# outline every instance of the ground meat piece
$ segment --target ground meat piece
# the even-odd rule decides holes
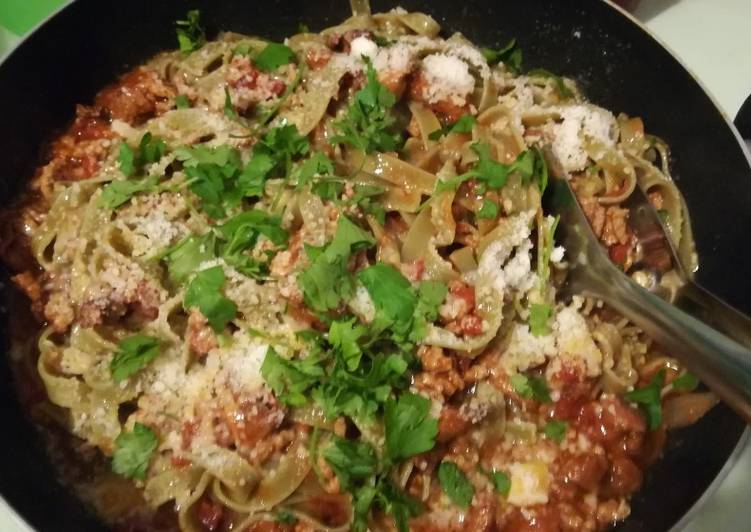
[[[193,353],[201,357],[205,356],[210,351],[218,346],[216,335],[212,328],[209,326],[208,321],[197,309],[192,309],[189,314],[187,332],[188,343]]]
[[[415,376],[414,381],[416,387],[429,393],[435,396],[449,397],[458,391],[463,388],[464,383],[459,373],[454,367],[453,360],[449,357],[445,356],[442,348],[433,346],[422,346],[418,351],[418,355],[422,361],[423,367],[423,371]]]
[[[41,318],[44,314],[44,303],[43,299],[44,293],[38,277],[33,271],[26,271],[11,277],[12,282],[28,297],[31,302],[32,308],[35,314]]]
[[[610,466],[610,469],[602,487],[602,491],[603,495],[613,497],[630,495],[640,488],[643,480],[643,474],[639,467],[630,459],[624,456],[619,456],[614,458]]]
[[[429,102],[427,97],[429,82],[423,73],[418,71],[411,76],[408,85],[408,91],[409,97],[413,100],[425,103],[433,111],[446,123],[452,124],[465,114],[469,113],[469,104],[459,105],[447,99],[434,102]]]
[[[214,501],[207,497],[203,497],[198,504],[196,512],[196,516],[203,529],[208,532],[214,532],[220,529],[224,515],[224,507],[219,503]]]
[[[646,430],[646,423],[643,416],[637,409],[626,404],[619,398],[615,396],[602,396],[600,400],[588,403],[581,407],[576,420],[577,427],[587,435],[593,441],[601,444],[609,450],[634,456],[638,455],[642,447]]]
[[[94,107],[102,110],[111,118],[122,120],[132,125],[137,125],[171,108],[171,100],[174,96],[174,91],[165,85],[156,72],[146,68],[140,67],[131,71],[121,78],[118,82],[99,93],[94,102]]]
[[[273,77],[267,73],[261,71],[253,65],[248,57],[237,55],[232,59],[227,74],[227,83],[231,90],[231,98],[233,106],[239,110],[243,111],[257,104],[280,96],[286,90],[286,84],[282,81]]]
[[[236,401],[228,400],[223,401],[223,414],[226,425],[236,446],[252,449],[261,441],[265,439],[280,426],[284,418],[284,411],[274,395],[267,391],[263,391],[250,396],[240,397]]]
[[[632,232],[628,226],[628,218],[629,210],[614,206],[610,206],[606,209],[605,218],[605,222],[601,236],[602,241],[607,245],[620,244],[625,245],[631,241]]]
[[[307,49],[305,53],[305,60],[308,67],[312,70],[317,70],[326,66],[329,62],[332,56],[331,51],[327,48],[320,46],[316,46]]]
[[[287,532],[295,529],[292,524],[281,523],[277,521],[266,520],[262,520],[252,524],[251,526],[240,532]]]
[[[379,72],[378,77],[379,82],[385,86],[388,90],[396,96],[397,100],[400,100],[406,90],[407,84],[408,72],[400,70],[387,70],[385,71]]]
[[[630,514],[630,509],[627,503],[622,499],[608,499],[599,503],[597,507],[596,514],[597,523],[601,529],[603,529],[618,521],[625,519]]]
[[[579,201],[583,211],[592,228],[593,231],[599,239],[602,235],[605,224],[605,207],[601,205],[597,199],[593,197],[580,197]]]
[[[75,318],[75,312],[70,303],[70,298],[67,293],[58,291],[50,294],[48,301],[44,308],[44,315],[47,320],[55,332],[62,333],[68,330]]]
[[[482,318],[474,314],[470,314],[462,317],[459,321],[459,326],[462,333],[466,336],[476,336],[482,334],[484,329],[484,323]]]
[[[585,491],[594,491],[597,487],[605,474],[608,470],[608,461],[604,456],[597,454],[583,454],[573,455],[569,453],[562,453],[559,459],[561,476],[564,483],[572,483],[578,486]]]
[[[522,510],[518,509],[514,509],[509,515],[504,525],[501,529],[502,532],[557,532],[561,531],[559,517],[556,509],[550,506],[533,506]]]
[[[496,505],[497,507],[496,497],[488,493],[477,494],[472,505],[468,511],[464,525],[464,530],[468,532],[490,532],[496,530],[495,521]]]

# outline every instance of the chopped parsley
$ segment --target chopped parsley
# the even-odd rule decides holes
[[[401,134],[392,130],[397,120],[390,111],[396,102],[396,97],[383,85],[378,81],[376,72],[370,61],[366,59],[367,67],[367,84],[355,94],[354,100],[350,106],[346,116],[334,123],[334,129],[339,133],[330,139],[331,144],[343,143],[347,144],[366,153],[377,151],[386,152],[396,150],[401,143],[402,139]]]
[[[179,94],[175,99],[175,104],[177,109],[183,109],[190,108],[191,106],[190,101],[187,96],[183,94]]]
[[[492,472],[486,472],[486,474],[490,480],[493,485],[495,491],[502,495],[508,495],[511,485],[511,481],[510,477],[506,474],[500,471],[494,471]]]
[[[178,20],[176,23],[176,32],[180,51],[187,54],[196,50],[202,46],[206,40],[204,31],[200,23],[200,10],[191,10],[187,12],[185,20]]]
[[[551,79],[554,83],[561,98],[573,98],[574,94],[567,86],[562,77],[542,68],[530,70],[527,74],[529,77],[544,78]]]
[[[282,402],[290,406],[301,406],[307,404],[308,399],[304,392],[319,381],[325,374],[323,367],[317,363],[321,360],[315,356],[309,356],[303,359],[294,361],[288,360],[278,355],[274,349],[270,347],[267,352],[261,367],[261,374],[268,385]]]
[[[696,389],[699,383],[697,376],[690,372],[687,372],[673,380],[671,384],[674,390],[679,390],[692,391]]]
[[[275,521],[279,523],[286,524],[295,524],[297,521],[297,517],[291,512],[287,510],[281,510],[276,513]]]
[[[211,232],[201,236],[189,236],[166,250],[162,255],[162,259],[166,264],[170,281],[175,285],[179,285],[187,281],[192,273],[199,267],[201,263],[211,260],[215,258],[216,236]]]
[[[398,399],[389,399],[385,405],[384,423],[385,427],[385,456],[387,460],[393,463],[430,450],[434,447],[438,429],[438,424],[437,420],[429,416],[430,408],[430,400],[419,395],[407,392],[402,394]]]
[[[544,171],[544,179],[547,183],[547,166],[537,161],[543,157],[538,150],[528,150],[519,154],[514,162],[510,164],[504,164],[492,158],[490,145],[484,143],[473,143],[470,148],[478,155],[478,160],[471,170],[446,180],[437,182],[435,192],[441,192],[447,190],[455,190],[465,181],[475,177],[479,182],[491,189],[497,190],[504,187],[509,174],[516,172],[521,176],[524,182],[535,179],[540,183],[543,179],[542,175]]]
[[[444,461],[439,465],[438,472],[438,478],[442,489],[453,503],[463,508],[469,507],[475,492],[474,487],[466,476],[458,467],[454,462]]]
[[[158,179],[155,175],[139,180],[116,180],[112,181],[103,188],[99,199],[99,203],[103,208],[114,209],[128,202],[134,196],[139,193],[146,192],[152,192],[157,189]]]
[[[131,432],[121,432],[114,441],[114,451],[112,463],[112,468],[114,472],[127,478],[131,478],[144,481],[152,455],[158,445],[158,439],[155,433],[147,426],[136,422]]]
[[[109,366],[112,378],[117,384],[136,373],[150,363],[160,352],[158,339],[154,337],[141,334],[136,334],[125,338],[119,342],[118,348],[111,361]]]
[[[516,393],[520,396],[526,399],[533,399],[539,402],[551,402],[550,394],[545,380],[541,378],[519,374],[511,376],[510,381]]]
[[[334,437],[332,444],[324,449],[322,454],[336,475],[343,490],[349,492],[357,481],[364,480],[374,475],[378,466],[378,458],[374,448],[366,442],[360,442]]]
[[[476,216],[481,219],[497,219],[499,212],[499,205],[495,202],[487,198],[483,200],[481,208],[477,211]]]
[[[517,45],[516,39],[512,39],[506,46],[498,50],[494,50],[490,48],[482,48],[481,51],[485,59],[491,64],[502,62],[511,73],[518,74],[521,72],[522,64],[522,51]]]
[[[661,390],[665,381],[666,370],[662,369],[655,374],[650,383],[646,386],[624,394],[624,398],[629,401],[638,405],[645,414],[650,430],[656,430],[662,422]]]
[[[266,46],[253,60],[256,67],[265,72],[271,72],[276,70],[283,65],[295,62],[296,56],[293,50],[284,44],[269,42]]]
[[[311,262],[310,266],[298,275],[298,283],[303,293],[305,304],[314,311],[324,313],[337,308],[343,299],[348,299],[353,295],[354,284],[347,270],[347,263],[352,253],[360,249],[371,247],[374,243],[372,236],[349,220],[346,216],[340,215],[335,235],[332,241],[327,245],[321,248],[306,246],[306,251]]]
[[[528,321],[531,334],[537,337],[544,336],[550,333],[549,321],[553,313],[553,309],[552,305],[544,303],[534,303],[530,305],[529,312],[529,319]]]
[[[431,140],[438,140],[443,136],[453,133],[471,133],[477,121],[475,117],[469,114],[465,114],[458,119],[455,123],[445,126],[430,133],[427,137]]]
[[[565,439],[568,426],[567,422],[558,420],[553,420],[548,422],[547,422],[543,428],[543,432],[546,437],[554,441],[559,444]]]
[[[198,272],[189,283],[184,296],[183,305],[186,310],[196,306],[208,321],[216,333],[221,332],[229,321],[233,320],[237,311],[235,303],[222,295],[221,290],[225,280],[225,275],[222,266],[215,266]]]

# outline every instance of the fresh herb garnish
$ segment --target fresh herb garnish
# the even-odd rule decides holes
[[[558,420],[553,420],[548,422],[547,422],[543,428],[543,433],[550,439],[557,443],[561,443],[565,439],[568,426],[567,422]]]
[[[506,474],[500,471],[494,471],[492,472],[486,472],[486,474],[490,480],[493,485],[495,491],[502,495],[508,495],[511,485],[511,481],[510,477]]]
[[[624,394],[624,398],[629,401],[638,404],[646,416],[650,430],[656,430],[662,422],[661,390],[665,381],[666,370],[660,369],[654,376],[648,385]]]
[[[297,517],[291,512],[287,510],[281,510],[276,513],[275,521],[279,523],[286,524],[295,524],[297,521]]]
[[[212,231],[202,236],[189,236],[168,249],[162,255],[162,259],[167,266],[169,278],[173,284],[179,285],[187,281],[192,273],[199,267],[201,263],[211,260],[215,258],[216,238]]]
[[[409,392],[403,394],[397,399],[389,399],[385,405],[384,423],[385,427],[385,456],[387,460],[393,463],[430,450],[434,447],[438,429],[438,421],[429,415],[430,409],[430,402],[427,398]]]
[[[267,72],[271,72],[276,70],[283,65],[295,62],[296,56],[293,50],[284,44],[269,42],[266,46],[253,60],[256,67],[261,70]]]
[[[187,96],[183,94],[179,94],[175,99],[175,104],[177,109],[183,109],[190,108],[191,106],[190,101]]]
[[[378,81],[376,72],[370,61],[366,59],[368,83],[357,92],[346,116],[340,120],[334,123],[334,129],[339,133],[330,139],[331,144],[345,143],[366,153],[377,151],[386,152],[395,150],[400,144],[402,139],[399,133],[392,130],[396,120],[391,111],[397,97]]]
[[[568,87],[562,77],[542,68],[530,70],[527,74],[529,77],[544,78],[551,79],[554,83],[559,94],[563,98],[570,98],[574,97],[574,93]]]
[[[511,41],[504,47],[498,50],[494,50],[490,48],[482,48],[481,51],[483,55],[490,65],[501,61],[511,73],[518,74],[521,72],[522,64],[522,51],[517,45],[516,39],[511,39]]]
[[[180,50],[186,54],[194,51],[201,47],[205,42],[205,34],[200,22],[200,10],[191,10],[187,12],[186,20],[178,20],[176,23],[177,27],[176,32]]]
[[[552,305],[544,303],[534,303],[530,305],[529,312],[529,320],[528,320],[530,331],[534,336],[538,337],[546,335],[550,333],[549,321],[552,316],[553,310]]]
[[[520,396],[527,399],[533,399],[539,402],[552,402],[547,384],[544,379],[531,376],[527,376],[522,374],[516,374],[510,377],[510,381],[516,393]]]
[[[144,192],[152,192],[157,189],[158,179],[155,175],[141,180],[116,180],[112,181],[103,187],[99,202],[102,207],[110,209],[114,209],[128,202],[134,195]]]
[[[136,422],[131,432],[121,432],[114,441],[114,451],[112,463],[112,468],[114,472],[125,477],[140,480],[145,479],[151,457],[158,445],[158,439],[155,433],[147,426]]]
[[[476,216],[481,219],[497,219],[499,212],[499,207],[497,203],[489,199],[485,198],[481,207],[477,212]]]
[[[453,503],[463,508],[468,508],[472,500],[475,491],[473,486],[467,477],[458,467],[454,462],[444,461],[438,466],[438,478],[442,489]]]
[[[131,177],[135,174],[141,172],[146,164],[150,164],[159,161],[165,153],[167,149],[166,143],[161,138],[152,136],[148,131],[142,136],[138,146],[135,150],[125,143],[120,144],[118,159],[118,165],[122,173],[127,177]]]
[[[469,114],[465,114],[458,119],[455,123],[443,127],[430,133],[427,137],[431,140],[438,140],[443,136],[453,133],[471,133],[477,121],[475,117]]]
[[[692,391],[696,389],[699,383],[699,380],[697,376],[690,372],[687,372],[673,380],[671,384],[673,389],[678,390]]]
[[[222,295],[221,290],[225,281],[225,275],[222,266],[215,266],[199,272],[195,275],[188,286],[184,297],[183,305],[186,310],[196,306],[208,321],[215,332],[221,332],[229,321],[234,319],[237,309],[235,303]]]
[[[370,234],[361,229],[342,214],[339,219],[334,239],[327,245],[322,248],[305,247],[311,262],[310,266],[298,275],[298,282],[303,292],[305,302],[307,306],[317,312],[323,313],[337,308],[342,300],[350,298],[353,294],[354,284],[346,269],[349,258],[354,251],[372,246],[374,241]]]
[[[348,440],[334,436],[332,444],[324,449],[322,454],[337,476],[341,487],[344,491],[349,492],[355,483],[373,476],[376,472],[378,465],[378,458],[373,447],[367,443]]]
[[[320,358],[313,356],[309,356],[303,359],[294,361],[288,360],[278,355],[273,348],[269,348],[264,359],[261,369],[261,374],[266,382],[280,400],[284,403],[291,406],[301,406],[308,403],[308,397],[303,393],[319,381],[325,374],[323,367],[319,364]]]
[[[153,337],[141,334],[136,334],[121,340],[109,366],[113,380],[118,383],[124,380],[139,371],[151,362],[159,353],[159,340]]]

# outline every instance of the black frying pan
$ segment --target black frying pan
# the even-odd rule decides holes
[[[428,12],[449,32],[460,31],[479,44],[498,45],[516,36],[523,49],[526,68],[542,67],[576,79],[592,101],[612,110],[642,116],[649,131],[667,139],[674,152],[673,169],[692,215],[700,259],[699,282],[742,310],[751,313],[751,252],[746,235],[751,225],[751,169],[738,141],[718,109],[681,65],[649,35],[611,6],[599,0],[562,1],[558,0],[401,0],[403,8]],[[0,68],[0,204],[7,205],[21,191],[40,159],[41,147],[73,117],[75,103],[89,102],[101,87],[160,50],[176,47],[172,23],[191,8],[200,8],[210,35],[221,29],[262,35],[278,39],[295,32],[300,21],[317,31],[348,16],[347,0],[219,0],[213,1],[160,0],[80,1],[71,5],[35,32]],[[665,531],[679,521],[712,483],[735,448],[744,429],[742,422],[721,404],[692,427],[671,433],[663,459],[650,470],[644,489],[634,498],[632,515],[618,527],[619,531]],[[102,530],[101,525],[57,482],[35,433],[16,403],[5,358],[0,356],[0,493],[29,523],[41,530]],[[392,8],[393,2],[373,0],[374,11]]]

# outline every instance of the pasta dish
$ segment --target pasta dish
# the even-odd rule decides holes
[[[627,274],[646,261],[670,278],[671,263],[636,240],[622,202],[641,186],[662,217],[688,271],[696,265],[684,201],[670,178],[668,146],[645,132],[641,119],[614,114],[585,100],[575,81],[542,69],[527,69],[515,41],[496,48],[479,47],[460,34],[445,36],[430,15],[399,10],[372,15],[366,1],[353,1],[353,17],[317,34],[304,27],[281,43],[229,32],[207,40],[197,10],[176,23],[179,50],[161,53],[100,92],[91,105],[80,105],[71,126],[55,140],[24,201],[12,214],[14,233],[2,239],[3,254],[42,328],[13,351],[20,397],[44,432],[62,478],[116,530],[253,531],[532,531],[603,530],[630,515],[629,499],[642,485],[646,468],[660,457],[668,430],[693,423],[716,402],[711,394],[696,391],[697,379],[633,325],[595,299],[557,297],[567,271],[566,250],[555,242],[557,220],[543,211],[542,200],[551,179],[568,179],[604,247]]]

